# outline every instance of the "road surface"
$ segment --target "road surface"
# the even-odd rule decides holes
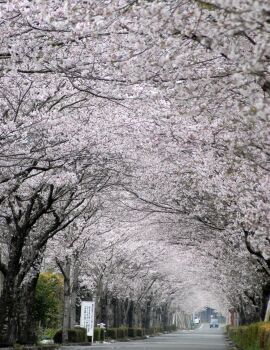
[[[85,346],[81,347],[72,347],[72,350],[177,350],[228,350],[225,339],[224,332],[222,328],[217,329],[213,328],[210,329],[208,324],[203,324],[199,329],[192,331],[181,331],[171,334],[167,334],[150,338],[146,340],[142,340],[126,342],[117,342],[110,344],[99,344],[89,347]],[[71,347],[61,347],[65,350],[71,350]]]

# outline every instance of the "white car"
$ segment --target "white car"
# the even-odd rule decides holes
[[[51,345],[54,344],[54,340],[52,339],[44,339],[39,342],[41,344]]]
[[[194,324],[199,324],[200,322],[200,320],[197,316],[194,320]]]

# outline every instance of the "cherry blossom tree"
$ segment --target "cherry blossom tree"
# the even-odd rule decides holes
[[[158,1],[120,1],[63,2],[58,0],[48,1],[1,1],[0,78],[1,133],[0,144],[0,205],[1,245],[7,253],[7,264],[1,261],[0,268],[5,277],[4,291],[0,301],[1,343],[11,344],[19,338],[23,343],[32,337],[24,330],[29,311],[22,297],[33,290],[46,245],[51,238],[82,218],[93,215],[100,206],[101,193],[112,187],[116,190],[110,194],[117,202],[117,208],[128,208],[131,213],[145,218],[145,224],[163,222],[156,229],[165,233],[166,240],[191,249],[191,256],[202,254],[201,264],[210,270],[193,269],[194,284],[181,283],[183,301],[191,288],[196,297],[201,274],[208,281],[206,287],[221,282],[223,290],[220,299],[228,305],[240,305],[245,314],[253,314],[265,286],[265,293],[269,295],[269,131],[269,3],[265,0]],[[184,269],[191,263],[192,256],[183,262],[179,252],[179,266]],[[235,281],[240,284],[238,290],[233,287]],[[22,316],[18,321],[17,308]],[[19,298],[23,303],[17,307]]]

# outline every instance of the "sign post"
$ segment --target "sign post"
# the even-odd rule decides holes
[[[87,332],[87,336],[91,336],[91,342],[93,346],[94,330],[95,310],[95,303],[91,301],[82,301],[81,305],[81,309],[80,326],[86,328]]]

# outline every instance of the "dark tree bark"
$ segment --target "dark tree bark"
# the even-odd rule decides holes
[[[169,310],[168,305],[163,305],[161,309],[161,325],[163,330],[166,330],[169,325]]]
[[[14,279],[12,275],[10,275],[5,279],[3,289],[3,293],[0,300],[0,346],[7,346],[12,345],[16,342],[17,338],[18,330],[17,313],[18,301],[19,294],[17,289],[15,289]]]
[[[11,250],[8,264],[6,269],[8,272],[5,277],[3,287],[3,291],[2,295],[0,299],[0,346],[8,346],[13,344],[17,341],[18,333],[18,310],[20,305],[19,301],[20,295],[20,281],[18,281],[18,278],[20,270],[20,260],[22,245],[22,238],[17,236],[18,235],[13,235],[11,242],[12,249]]]
[[[107,291],[104,296],[101,298],[100,303],[100,322],[106,324],[107,326],[108,322],[108,296]]]
[[[68,330],[70,327],[71,304],[71,261],[69,257],[66,257],[64,263],[60,262],[57,258],[56,260],[57,264],[59,267],[63,275],[64,279],[64,310],[62,328],[62,342],[67,344],[68,340]]]
[[[246,230],[242,230],[244,231],[245,243],[247,249],[251,255],[257,258],[257,260],[268,277],[269,279],[270,275],[270,259],[265,259],[265,258],[262,253],[257,249],[254,248],[250,242],[250,236],[251,238],[254,234],[254,232],[250,232]]]
[[[34,305],[35,299],[35,290],[39,274],[39,270],[42,259],[42,249],[37,255],[35,269],[31,269],[31,278],[25,279],[27,273],[21,263],[20,259],[25,236],[25,232],[21,230],[20,234],[15,233],[11,241],[11,247],[8,265],[6,269],[8,272],[5,276],[3,287],[3,293],[0,299],[0,346],[12,345],[16,342],[24,344],[32,344],[36,342]]]
[[[36,330],[36,320],[34,306],[35,308],[35,291],[39,275],[40,274],[36,274],[21,290],[20,295],[20,306],[18,312],[18,342],[21,344],[32,344],[36,343],[37,339]]]
[[[151,316],[151,298],[150,296],[146,302],[145,307],[142,311],[142,327],[147,330],[150,328]]]
[[[134,304],[132,300],[130,303],[130,306],[128,312],[128,327],[132,328],[134,324]]]
[[[70,327],[73,328],[76,324],[76,308],[77,298],[79,286],[79,271],[78,264],[76,261],[73,269],[72,278],[71,298],[70,305],[71,310],[70,311]]]
[[[128,316],[131,304],[131,300],[128,298],[126,298],[124,302],[124,310],[123,321],[123,325],[128,326]]]
[[[27,285],[34,268],[38,274],[38,266],[48,240],[71,224],[80,214],[84,212],[86,207],[83,205],[84,199],[80,200],[74,199],[75,194],[67,188],[56,189],[51,185],[37,190],[31,197],[27,199],[27,203],[22,211],[23,203],[16,197],[9,199],[8,203],[12,217],[6,217],[6,226],[10,239],[8,243],[9,247],[9,254],[7,266],[0,265],[1,270],[5,275],[3,289],[3,293],[0,299],[0,345],[12,345],[20,339],[25,343],[31,343],[35,337],[31,335],[28,341],[25,337],[21,332],[19,337],[19,328],[25,328],[18,312],[22,307],[20,304],[20,300],[24,294],[24,288],[28,289],[30,301],[30,289]],[[31,318],[31,313],[26,316],[27,310],[26,305],[23,305],[22,315],[23,319]],[[60,208],[53,205],[61,199],[65,205]],[[34,301],[34,289],[31,294]],[[42,191],[43,196],[39,195]],[[31,306],[29,302],[29,311]]]
[[[114,327],[118,327],[120,326],[119,321],[119,301],[116,297],[112,299],[113,307],[113,313],[114,317],[113,324]]]

